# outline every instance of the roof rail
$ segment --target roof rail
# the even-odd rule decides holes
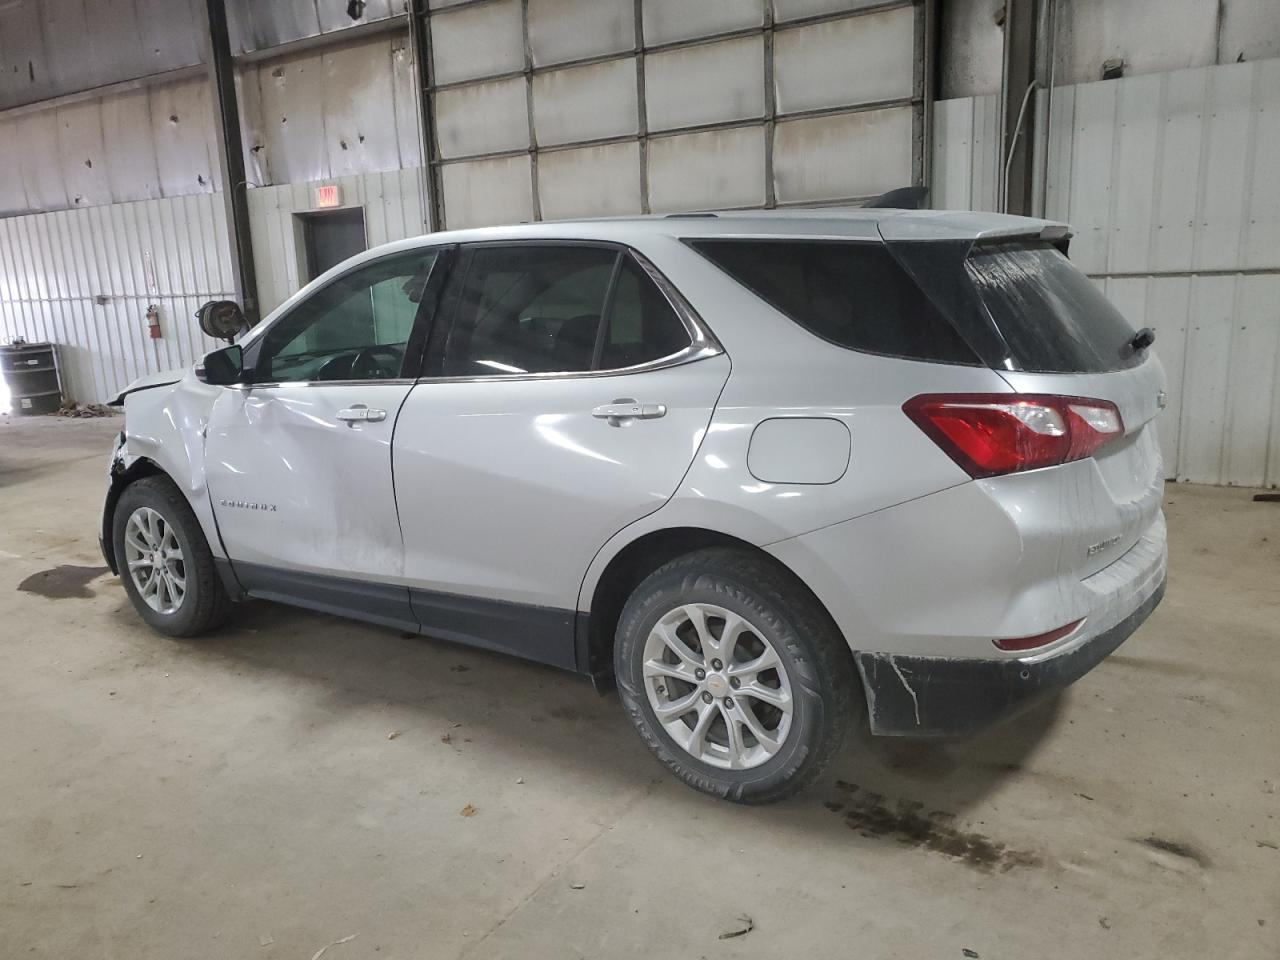
[[[929,188],[924,186],[907,186],[886,192],[864,203],[863,208],[874,208],[918,210],[924,208],[924,204],[929,192]]]
[[[673,213],[665,215],[664,219],[694,219],[717,218],[717,214],[713,212],[688,212],[684,213]]]

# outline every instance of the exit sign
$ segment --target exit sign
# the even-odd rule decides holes
[[[327,184],[315,187],[315,206],[318,208],[331,208],[341,206],[341,196],[339,184]]]

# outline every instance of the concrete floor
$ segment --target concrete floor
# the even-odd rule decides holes
[[[517,661],[263,603],[248,606],[229,629],[201,641],[173,642],[142,627],[117,580],[104,574],[95,539],[109,439],[121,421],[0,420],[0,957],[311,958],[328,943],[324,958],[605,957],[1269,958],[1280,957],[1280,504],[1252,503],[1249,490],[1170,488],[1171,576],[1167,600],[1134,639],[1052,706],[964,745],[852,744],[823,783],[784,805],[752,810],[710,800],[669,779],[627,725],[613,697],[599,698],[585,681]]]

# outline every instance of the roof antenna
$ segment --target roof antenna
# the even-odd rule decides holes
[[[862,204],[864,208],[902,209],[911,210],[923,209],[930,189],[925,186],[907,186],[886,192]]]

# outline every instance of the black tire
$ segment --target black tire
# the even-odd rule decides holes
[[[624,709],[651,750],[678,778],[700,791],[747,805],[774,802],[795,794],[820,776],[842,745],[855,707],[864,701],[849,650],[841,634],[816,600],[788,571],[747,551],[729,548],[708,548],[679,557],[653,572],[635,588],[620,617],[614,651],[617,684]],[[774,649],[787,673],[792,695],[791,727],[777,752],[754,768],[733,770],[707,763],[677,743],[658,720],[646,692],[642,673],[645,644],[657,621],[679,606],[694,603],[710,604],[744,617]]]
[[[123,584],[138,614],[155,630],[173,637],[195,637],[224,622],[233,605],[216,569],[210,548],[197,519],[184,495],[167,476],[149,476],[136,481],[124,490],[116,504],[112,527],[113,548]],[[142,506],[155,510],[172,529],[182,550],[186,587],[185,594],[176,610],[166,613],[153,609],[142,596],[127,567],[124,544],[127,524],[131,515]]]

